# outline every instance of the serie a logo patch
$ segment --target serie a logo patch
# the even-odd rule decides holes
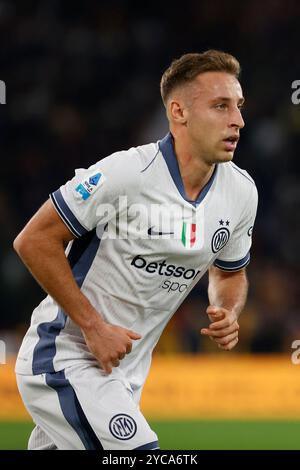
[[[104,175],[102,173],[98,172],[87,178],[80,183],[75,189],[76,192],[80,195],[83,200],[86,200],[101,186],[105,179]]]

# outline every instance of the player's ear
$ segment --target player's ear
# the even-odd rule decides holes
[[[179,124],[186,124],[187,118],[187,111],[182,100],[176,99],[171,99],[168,103],[168,114],[169,120]]]

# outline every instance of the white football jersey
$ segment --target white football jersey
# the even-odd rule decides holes
[[[109,323],[122,326],[142,334],[142,339],[133,342],[132,352],[124,358],[112,374],[123,375],[135,391],[141,389],[149,370],[152,352],[166,324],[191,290],[212,264],[225,271],[234,271],[244,268],[249,262],[252,231],[257,207],[257,190],[249,174],[231,162],[216,165],[212,176],[195,201],[190,201],[186,196],[173,146],[172,135],[168,134],[165,138],[158,142],[115,153],[101,160],[89,168],[77,170],[74,177],[50,196],[58,213],[76,238],[69,245],[66,251],[75,279],[84,294]],[[87,347],[80,329],[49,295],[33,312],[31,325],[23,341],[17,361],[16,371],[21,374],[37,374],[59,371],[76,362],[95,361]]]

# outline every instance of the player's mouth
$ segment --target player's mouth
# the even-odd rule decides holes
[[[230,136],[229,136],[225,139],[223,139],[223,141],[225,145],[225,149],[228,151],[233,151],[236,149],[239,138],[239,136],[235,134]]]

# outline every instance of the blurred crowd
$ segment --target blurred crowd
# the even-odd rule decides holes
[[[222,49],[235,55],[242,64],[242,84],[246,101],[244,116],[246,122],[235,158],[236,163],[247,170],[255,180],[259,191],[259,207],[249,272],[250,284],[249,300],[241,321],[241,339],[238,351],[258,352],[290,352],[293,339],[300,339],[299,271],[300,257],[297,247],[300,239],[300,107],[291,103],[292,82],[300,78],[300,63],[298,49],[300,34],[300,3],[292,0],[238,1],[195,0],[184,2],[146,2],[106,0],[66,1],[53,0],[25,1],[0,0],[0,79],[5,81],[7,89],[7,105],[0,105],[1,162],[0,209],[1,232],[0,285],[1,306],[0,338],[6,340],[9,351],[15,351],[28,324],[32,310],[44,295],[12,250],[12,241],[26,222],[52,192],[71,177],[75,168],[85,167],[115,151],[146,143],[163,137],[168,129],[159,91],[160,76],[172,60],[187,52],[199,52],[209,48]],[[184,303],[169,325],[158,347],[161,352],[187,351],[192,352],[215,350],[215,345],[200,337],[199,330],[206,323],[207,289],[203,279]]]

